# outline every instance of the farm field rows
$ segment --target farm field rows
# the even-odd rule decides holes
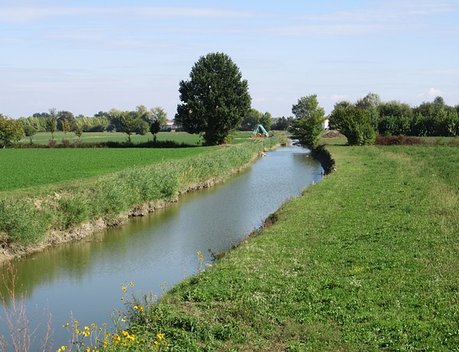
[[[134,166],[141,166],[169,160],[184,158],[206,152],[212,149],[211,147],[195,147],[191,148],[168,148],[164,149],[150,148],[81,148],[49,149],[8,149],[0,150],[0,192],[69,181],[79,179],[83,179],[110,173]]]
[[[118,132],[84,132],[81,137],[81,143],[95,143],[111,141],[114,142],[126,142],[128,138],[126,133]],[[187,132],[159,132],[157,135],[157,141],[172,141],[178,143],[183,143],[193,145],[200,144],[200,139],[199,135],[186,133]],[[62,142],[62,140],[67,140],[71,142],[75,142],[78,141],[78,137],[74,133],[70,132],[66,134],[63,132],[56,132],[54,135],[54,140],[58,143]],[[45,132],[35,134],[32,138],[33,143],[40,144],[48,144],[52,138],[51,133]],[[145,135],[138,135],[134,134],[131,136],[132,143],[142,143],[150,141],[153,139],[152,135],[149,133]],[[19,142],[26,144],[30,142],[29,137],[25,137]]]
[[[84,132],[80,140],[83,143],[117,142],[127,142],[127,134],[120,132]],[[202,141],[199,135],[195,134],[191,134],[184,132],[159,132],[157,135],[157,141],[171,141],[179,144],[200,145]],[[67,140],[72,143],[78,141],[78,137],[74,133],[70,132],[66,134],[63,132],[56,132],[54,135],[54,139],[56,143],[61,143],[63,140]],[[52,138],[51,133],[45,132],[40,132],[33,136],[32,140],[34,144],[48,144]],[[143,135],[131,135],[132,143],[143,143],[152,141],[153,137],[150,133]],[[252,135],[252,132],[238,131],[233,134],[234,139],[233,142],[238,143],[244,141]],[[29,137],[25,137],[19,142],[22,144],[29,144],[30,140]]]
[[[144,313],[132,317],[131,331],[147,339],[158,331],[163,332],[171,349],[178,350],[200,350],[203,345],[209,350],[367,351],[386,350],[415,350],[452,351],[459,346],[459,278],[459,247],[457,235],[459,231],[459,148],[442,146],[348,147],[336,145],[328,147],[336,161],[337,170],[280,209],[273,218],[274,224],[264,229],[237,248],[228,253],[211,268],[179,285],[163,297],[159,304],[148,306]]]

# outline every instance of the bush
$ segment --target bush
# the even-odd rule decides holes
[[[368,110],[354,106],[356,105],[345,102],[335,104],[335,107],[330,116],[330,124],[331,128],[339,130],[339,132],[346,136],[349,145],[360,145],[373,144],[376,137],[376,132],[371,123]]]

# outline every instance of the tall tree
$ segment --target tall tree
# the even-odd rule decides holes
[[[314,149],[318,147],[320,137],[324,129],[323,124],[325,120],[325,112],[323,108],[319,106],[317,99],[317,95],[311,95],[300,98],[297,103],[292,106],[292,113],[297,117],[293,121],[289,130],[293,135],[293,137],[298,139],[301,144],[311,149]]]
[[[178,105],[175,119],[176,123],[182,126],[185,131],[192,133],[202,133],[207,145],[223,144],[230,132],[239,126],[243,117],[249,109],[251,100],[248,90],[248,82],[242,79],[242,75],[238,67],[229,56],[223,53],[209,53],[198,60],[192,68],[189,81],[181,81],[179,89],[181,104]]]

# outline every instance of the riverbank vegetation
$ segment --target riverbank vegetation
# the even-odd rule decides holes
[[[167,154],[156,154],[156,162],[154,150],[148,150],[153,156],[149,159],[150,165],[143,165],[146,155],[140,154],[137,160],[142,160],[136,167],[132,161],[123,161],[133,166],[116,172],[101,174],[102,168],[89,167],[88,172],[96,170],[96,176],[85,180],[81,178],[69,182],[53,183],[39,187],[0,193],[0,232],[3,247],[10,247],[16,244],[29,245],[48,240],[47,235],[53,231],[61,231],[65,233],[81,223],[101,219],[107,223],[115,223],[120,214],[133,210],[133,214],[142,214],[143,210],[134,208],[155,201],[173,201],[178,194],[197,188],[209,186],[226,178],[249,163],[260,152],[275,145],[278,141],[275,137],[264,140],[212,148],[197,148],[170,150],[176,156],[166,158]],[[56,152],[63,152],[63,158],[70,157],[70,152],[86,152],[86,149],[78,150],[67,149],[63,150],[53,150],[52,158],[56,157]],[[117,168],[121,164],[112,164],[102,161],[108,154],[101,154],[100,164],[107,166],[106,173],[111,168]],[[100,149],[101,153],[124,151]],[[70,181],[75,173],[67,172],[66,175]],[[72,154],[75,165],[76,170],[78,156]],[[129,150],[131,156],[141,149]],[[158,204],[150,204],[147,210],[155,208]],[[29,150],[11,150],[11,152],[29,152]],[[30,152],[46,152],[49,150],[31,150]],[[41,177],[46,179],[46,172]],[[93,153],[100,150],[89,150]],[[170,152],[166,149],[163,153]],[[32,178],[29,182],[34,182]]]
[[[153,340],[157,332],[164,333],[170,350],[254,350],[325,351],[424,350],[447,351],[456,349],[459,344],[459,279],[456,272],[459,267],[459,248],[457,238],[459,231],[459,173],[457,162],[459,151],[455,146],[421,146],[360,147],[328,146],[336,161],[336,171],[281,208],[271,219],[272,225],[261,230],[237,248],[229,252],[210,269],[185,281],[163,297],[159,303],[145,306],[142,313],[131,316],[131,333]]]

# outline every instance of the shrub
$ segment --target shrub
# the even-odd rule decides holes
[[[373,144],[376,137],[376,132],[371,123],[368,110],[363,109],[346,102],[342,102],[336,104],[330,116],[330,127],[338,130],[347,137],[348,143],[350,145],[360,145]]]
[[[79,195],[74,196],[67,198],[63,198],[58,201],[58,211],[61,216],[62,228],[67,229],[73,225],[81,223],[89,219],[90,215],[90,208],[89,201],[86,197]]]

